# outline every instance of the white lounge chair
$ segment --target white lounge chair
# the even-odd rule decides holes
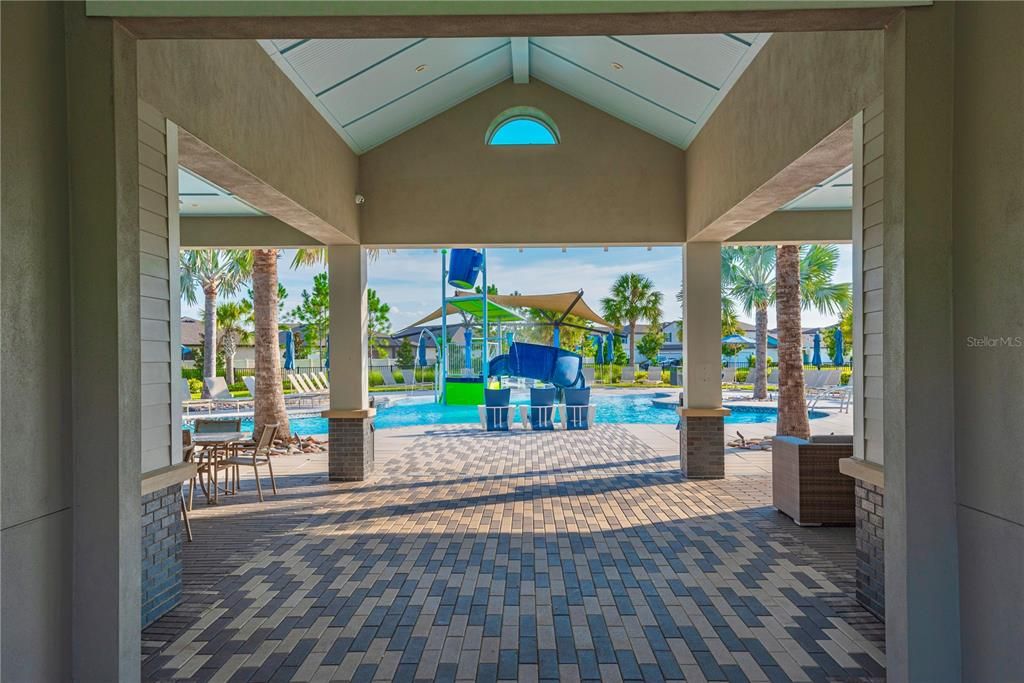
[[[214,407],[213,401],[209,399],[191,399],[191,390],[188,379],[182,378],[181,382],[182,398],[182,406],[183,412],[188,413],[192,410],[204,409],[208,412],[212,411]]]
[[[595,383],[596,377],[596,371],[594,366],[584,366],[582,370],[583,375],[587,386],[591,386]]]
[[[226,381],[223,377],[216,377],[212,378],[205,378],[204,383],[212,399],[218,406],[235,408],[239,408],[252,405],[252,399],[244,398],[236,398],[232,396]]]
[[[635,382],[635,372],[636,374],[635,366],[630,365],[622,366],[621,375],[621,383],[631,383]]]
[[[661,382],[662,369],[661,366],[655,366],[651,365],[648,369],[647,383],[656,384],[660,384]]]

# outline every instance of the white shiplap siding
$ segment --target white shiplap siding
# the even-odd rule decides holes
[[[179,379],[180,375],[179,285],[177,271],[178,237],[176,128],[153,107],[139,101],[140,264],[141,315],[140,326],[142,361],[142,473],[171,465],[181,460]]]
[[[855,456],[879,464],[883,464],[882,351],[882,314],[883,306],[882,233],[883,229],[882,190],[884,168],[883,147],[883,102],[880,97],[858,115],[855,122],[854,165],[854,297],[855,399],[854,404]]]

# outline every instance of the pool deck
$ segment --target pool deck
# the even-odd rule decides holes
[[[196,541],[184,544],[185,601],[144,631],[143,679],[157,681],[503,680],[884,681],[883,626],[853,601],[854,542],[851,528],[801,528],[771,507],[771,453],[728,450],[725,480],[689,481],[679,475],[677,435],[671,425],[597,425],[590,431],[484,433],[476,426],[378,430],[374,473],[368,482],[329,483],[324,454],[275,457],[280,493],[258,504],[250,474],[243,472],[244,491],[215,506],[200,505],[190,514]],[[774,425],[740,425],[751,436]]]

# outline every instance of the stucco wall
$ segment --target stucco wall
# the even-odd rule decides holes
[[[361,242],[372,245],[547,244],[582,243],[586,244],[675,243],[683,242],[683,151],[535,80],[522,86],[508,81],[486,91],[360,157],[360,191],[367,198],[362,210]],[[554,146],[488,147],[483,141],[492,120],[508,107],[533,105],[550,115],[561,132],[561,144]]]
[[[0,451],[2,584],[0,590],[2,621],[2,676],[4,680],[69,680],[70,661],[72,484],[70,449],[70,354],[69,269],[64,24],[63,7],[56,3],[3,3],[0,7],[2,30],[2,119],[0,238],[0,330],[3,352],[0,361]]]
[[[155,106],[162,114],[246,171],[252,178],[209,178],[266,211],[261,199],[279,207],[288,205],[266,187],[271,188],[295,205],[328,224],[326,231],[313,236],[330,242],[332,230],[341,233],[334,241],[349,242],[358,236],[358,213],[353,199],[358,171],[357,157],[255,41],[234,40],[153,40],[138,43],[139,98]],[[285,214],[277,217],[289,222]]]
[[[741,76],[686,151],[686,226],[691,238],[773,178],[882,93],[882,39],[879,31],[828,33],[783,33],[773,35],[745,72]],[[773,210],[803,191],[795,188],[788,196],[779,195]],[[816,180],[811,173],[803,190],[830,175],[826,168]],[[847,158],[837,169],[850,162]]]
[[[1020,648],[1024,624],[1024,445],[1024,346],[1024,243],[1024,128],[1020,114],[1024,109],[1024,3],[957,3],[955,26],[955,108],[952,272],[953,278],[957,484],[963,661],[963,680],[1014,680],[1024,671],[1024,648]]]

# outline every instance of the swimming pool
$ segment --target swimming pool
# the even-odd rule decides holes
[[[476,406],[444,406],[436,404],[430,396],[387,397],[384,405],[379,404],[375,424],[378,429],[412,426],[469,423],[478,423],[478,414]],[[598,395],[593,396],[597,422],[644,424],[676,424],[677,416],[672,406],[656,406],[652,399],[666,395],[651,393]],[[730,406],[732,413],[724,419],[726,424],[750,424],[776,422],[777,410],[773,407],[749,406]],[[328,430],[327,420],[316,413],[301,413],[291,416],[290,423],[292,432],[302,435],[325,434]],[[528,394],[513,397],[513,403],[520,405],[528,404]],[[826,413],[812,410],[808,415],[813,419],[824,417]],[[244,419],[242,425],[243,431],[252,429],[252,419]],[[519,422],[518,410],[515,421]]]

